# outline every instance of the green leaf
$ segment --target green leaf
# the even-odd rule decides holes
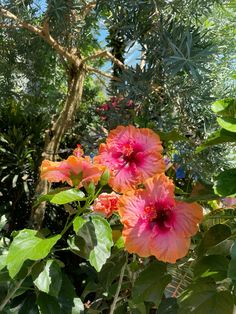
[[[217,314],[233,314],[234,301],[233,297],[229,291],[220,291],[218,292],[215,284],[210,282],[202,281],[198,281],[192,285],[180,296],[179,301],[179,313],[184,314],[208,314],[212,313]]]
[[[7,222],[7,219],[5,215],[3,215],[2,217],[1,215],[0,222],[0,231],[3,229]]]
[[[198,253],[202,253],[203,254],[205,252],[210,248],[214,246],[228,238],[231,234],[231,229],[227,226],[222,224],[218,224],[213,226],[204,234],[204,236],[199,245],[197,248]]]
[[[171,142],[182,141],[188,141],[188,139],[184,136],[180,134],[179,134],[177,130],[173,130],[169,132],[162,132],[158,131],[158,133],[160,136],[161,140],[166,142],[173,141]]]
[[[71,314],[82,314],[84,311],[84,306],[80,298],[74,298],[73,301],[74,304],[72,309]]]
[[[62,274],[62,283],[60,292],[58,296],[58,301],[60,305],[61,309],[61,313],[67,313],[80,314],[84,313],[84,306],[81,300],[80,299],[76,297],[75,289],[68,277],[64,274]]]
[[[42,292],[38,295],[37,299],[37,303],[39,310],[40,314],[52,314],[61,313],[60,305],[59,304],[57,299],[56,298]]]
[[[229,169],[222,172],[216,177],[214,184],[214,189],[215,193],[221,196],[232,196],[236,195],[236,168],[232,169]]]
[[[79,201],[83,199],[85,195],[82,191],[75,189],[70,189],[58,193],[54,195],[50,201],[51,203],[58,204],[64,204],[69,203],[75,201]]]
[[[236,115],[236,99],[231,98],[227,98],[225,99],[219,100],[213,103],[212,106],[212,111],[217,114],[222,116],[226,116],[233,117]]]
[[[145,301],[154,303],[157,307],[160,303],[163,296],[164,290],[167,285],[171,280],[171,276],[166,273],[166,264],[155,261],[146,266],[148,267],[140,273],[134,284],[133,290],[132,292],[133,302],[138,304]]]
[[[236,280],[236,241],[235,241],[231,248],[231,260],[229,264],[228,273],[228,277],[232,279],[232,280]]]
[[[12,278],[19,272],[23,264],[27,259],[35,261],[46,257],[49,253],[52,248],[61,237],[60,235],[56,235],[52,237],[48,238],[40,238],[37,234],[36,230],[27,229],[23,229],[16,235],[12,242],[10,246],[9,251],[6,262],[9,273]]]
[[[210,146],[212,146],[228,142],[236,142],[236,137],[235,133],[227,131],[228,130],[223,129],[219,129],[209,136],[207,140],[200,145],[196,150],[196,153],[198,153]]]
[[[227,130],[228,131],[232,132],[236,132],[236,118],[226,117],[224,118],[217,118],[217,121],[218,123],[222,128]]]
[[[208,255],[210,256],[205,256],[198,260],[194,266],[193,270],[195,277],[199,277],[203,278],[208,277],[212,277],[217,281],[223,280],[227,277],[227,273],[229,261],[225,256],[217,255]]]
[[[78,236],[73,237],[69,240],[69,244],[72,250],[79,255],[88,260],[93,267],[99,272],[106,261],[109,258],[110,254],[111,247],[113,243],[112,238],[112,231],[110,226],[108,222],[103,218],[99,216],[92,216],[89,221],[83,224],[78,233]]]
[[[177,299],[175,298],[166,298],[165,300],[164,298],[158,308],[157,313],[158,314],[177,314],[178,312],[178,308]]]
[[[73,229],[75,233],[78,233],[79,229],[84,225],[85,222],[86,224],[86,220],[80,216],[78,216],[74,219],[73,224]]]
[[[18,314],[37,314],[39,313],[38,308],[36,304],[36,299],[35,295],[28,295],[28,293],[24,301],[22,306],[19,311]]]
[[[58,264],[55,260],[47,260],[47,262],[44,269],[43,270],[34,281],[34,283],[40,291],[44,292],[52,296],[53,296],[57,297],[59,292],[61,288],[62,280],[61,270]]]

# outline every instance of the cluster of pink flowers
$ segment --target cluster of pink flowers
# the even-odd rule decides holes
[[[134,104],[132,100],[126,101],[128,102],[123,103],[124,99],[125,98],[119,97],[117,97],[113,96],[108,102],[104,103],[98,108],[97,107],[97,112],[100,116],[102,120],[107,120],[110,111],[118,112],[119,111],[122,109],[130,109],[134,108]]]
[[[120,126],[110,132],[105,143],[100,145],[98,154],[92,163],[89,157],[84,157],[80,146],[75,150],[73,155],[64,161],[56,163],[44,161],[42,165],[42,177],[53,182],[64,181],[79,188],[91,182],[97,184],[105,169],[109,169],[110,175],[108,183],[114,192],[100,194],[92,206],[93,210],[110,217],[114,211],[118,212],[124,228],[122,233],[126,249],[131,253],[135,253],[142,257],[153,256],[162,261],[172,263],[186,255],[189,249],[191,238],[198,230],[198,225],[204,215],[201,206],[196,203],[187,203],[175,200],[174,195],[174,182],[165,175],[165,164],[162,154],[162,146],[159,136],[151,130],[146,128],[137,128],[131,126]]]

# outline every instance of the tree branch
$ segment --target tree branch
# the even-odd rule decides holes
[[[6,28],[12,28],[14,27],[15,29],[20,28],[25,29],[37,35],[43,39],[45,41],[62,56],[72,63],[79,67],[81,63],[80,64],[80,59],[76,56],[70,53],[53,38],[49,33],[48,28],[44,26],[45,27],[37,27],[25,21],[21,21],[18,17],[10,12],[10,11],[0,8],[0,16],[2,16],[8,19],[12,20],[17,23],[15,25],[11,24]],[[1,25],[5,25],[7,24],[3,24]]]
[[[126,68],[125,64],[124,64],[119,60],[112,55],[113,54],[106,50],[102,50],[104,51],[97,51],[96,53],[85,58],[80,62],[85,63],[88,61],[102,57],[104,57],[111,60],[114,63],[118,65],[121,69],[125,70]]]
[[[117,77],[107,73],[95,68],[90,66],[86,66],[86,70],[89,72],[93,72],[108,78],[115,81],[119,81],[120,83],[121,79]]]

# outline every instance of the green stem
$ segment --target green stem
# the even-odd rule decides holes
[[[8,303],[14,296],[17,291],[21,286],[24,281],[29,275],[31,273],[32,269],[37,262],[36,262],[32,264],[28,269],[26,276],[17,282],[16,283],[15,287],[10,291],[9,291],[4,299],[0,305],[0,312],[1,314],[3,310]]]

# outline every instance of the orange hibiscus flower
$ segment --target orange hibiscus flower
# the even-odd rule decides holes
[[[50,182],[67,182],[69,185],[78,187],[79,188],[83,186],[87,185],[91,182],[97,184],[101,176],[105,169],[105,166],[93,164],[91,158],[87,156],[81,157],[83,151],[79,146],[74,152],[74,156],[69,156],[67,159],[60,162],[53,162],[49,160],[43,160],[41,167],[41,178],[49,181]]]
[[[198,224],[201,220],[203,215],[202,207],[195,203],[187,203],[174,200],[174,185],[172,181],[162,173],[146,181],[144,189],[135,190],[126,195],[122,196],[119,203],[119,212],[121,217],[121,221],[124,225],[123,234],[126,249],[131,253],[136,253],[143,257],[154,255],[158,259],[165,262],[175,263],[177,259],[184,257],[188,252],[190,244],[190,237],[196,233],[198,229]]]

